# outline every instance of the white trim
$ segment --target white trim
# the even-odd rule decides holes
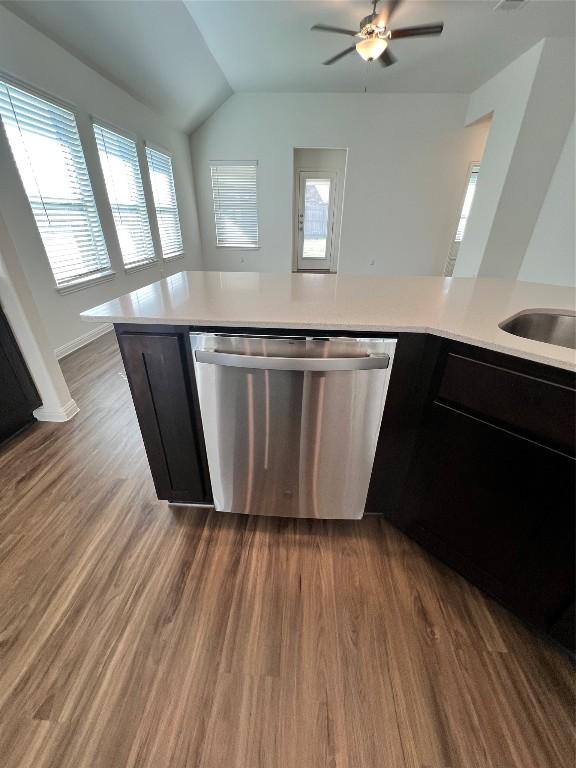
[[[97,284],[103,282],[113,279],[116,273],[112,268],[94,275],[76,279],[76,280],[60,285],[56,284],[56,291],[61,294],[65,294],[85,289]]]
[[[137,271],[151,267],[160,263],[159,258],[155,258],[148,261],[127,266],[124,266],[124,272],[128,274]]]
[[[50,103],[52,103],[70,112],[77,118],[78,114],[78,108],[76,104],[65,100],[51,91],[47,91],[15,76],[5,70],[0,69],[0,80],[7,82],[16,88],[28,93]]]
[[[53,350],[57,359],[59,360],[77,350],[81,348],[103,335],[113,330],[113,324],[107,323],[97,327],[65,344]]]
[[[79,408],[74,399],[70,399],[62,408],[54,408],[50,409],[42,406],[32,412],[33,414],[38,421],[55,422],[64,422],[69,420],[75,416],[79,412]]]
[[[258,250],[262,247],[259,245],[239,245],[216,245],[215,247],[218,249],[225,248],[223,249],[242,250],[242,251],[249,250]]]
[[[229,166],[252,167],[258,167],[258,160],[209,160],[209,167],[220,165]]]
[[[171,162],[174,158],[174,155],[172,151],[168,150],[167,148],[144,139],[144,147],[155,151],[165,156],[170,158]]]
[[[207,509],[215,509],[215,505],[206,503],[192,503],[184,502],[168,501],[168,506],[182,506],[198,508]]]
[[[116,133],[127,139],[132,140],[136,145],[140,141],[144,143],[143,139],[140,135],[129,130],[120,127],[114,123],[108,121],[93,114],[89,115],[92,125],[92,127],[99,126],[111,132]]]

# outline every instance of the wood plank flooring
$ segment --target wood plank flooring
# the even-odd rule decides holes
[[[298,521],[230,516],[157,502],[115,340],[109,334],[63,360],[63,370],[82,412],[68,424],[39,424],[0,450],[0,764],[5,768],[563,768],[574,766],[574,679],[572,666],[562,654],[531,634],[511,616],[384,522],[374,518],[356,522]]]

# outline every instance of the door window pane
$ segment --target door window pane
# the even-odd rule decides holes
[[[303,234],[304,232],[303,251],[303,258],[317,259],[324,259],[326,255],[328,232],[330,193],[330,179],[306,179],[305,184]]]

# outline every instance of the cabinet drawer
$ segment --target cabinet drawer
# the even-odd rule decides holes
[[[478,416],[487,421],[572,455],[575,451],[574,425],[576,420],[576,397],[573,389],[516,371],[449,352],[437,396],[438,400]]]

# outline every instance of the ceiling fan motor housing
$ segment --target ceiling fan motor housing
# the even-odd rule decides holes
[[[378,15],[374,13],[363,18],[360,23],[360,31],[357,35],[362,39],[356,46],[356,50],[365,61],[373,61],[381,55],[386,48],[391,35],[383,22],[378,23]]]
[[[379,15],[374,13],[363,18],[360,23],[360,30],[359,34],[364,37],[368,37],[377,34],[381,36],[386,32],[386,27],[384,23],[377,24]]]

